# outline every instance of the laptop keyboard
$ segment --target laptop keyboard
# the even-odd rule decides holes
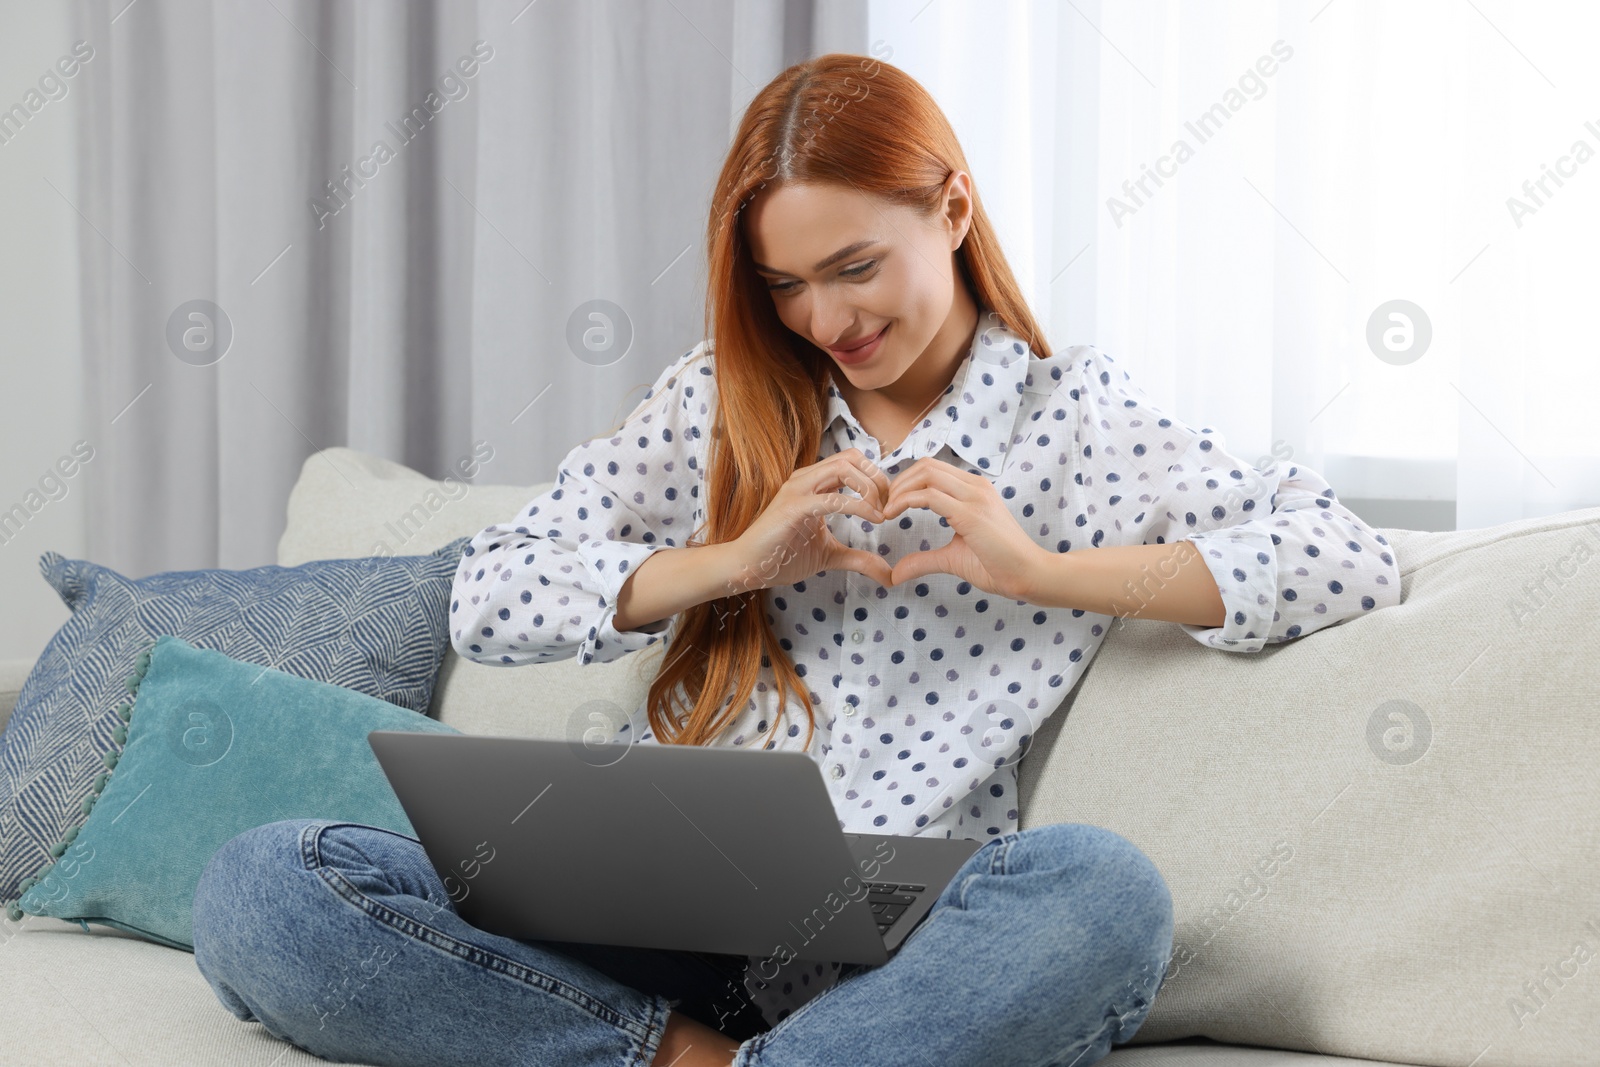
[[[868,900],[881,935],[886,934],[911,904],[916,902],[918,895],[926,891],[926,885],[905,883],[881,883],[866,883],[869,891]]]

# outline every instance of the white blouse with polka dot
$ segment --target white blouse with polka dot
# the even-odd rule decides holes
[[[1255,652],[1401,600],[1399,571],[1387,541],[1341,504],[1325,480],[1304,465],[1256,467],[1227,451],[1221,434],[1193,428],[1156,407],[1111,356],[1082,345],[1039,359],[994,313],[983,313],[969,352],[932,412],[886,457],[830,382],[818,460],[856,446],[892,478],[927,455],[990,478],[1021,527],[1040,545],[1058,552],[1192,540],[1217,583],[1227,614],[1221,627],[1176,624],[1202,644],[1226,651]],[[811,748],[845,832],[986,839],[1018,828],[1017,762],[1035,732],[1087,668],[1114,616],[1002,598],[948,574],[931,574],[890,589],[856,572],[840,569],[765,591],[766,615],[808,689],[817,724]],[[454,584],[449,625],[455,650],[477,663],[514,666],[576,655],[582,663],[610,661],[675,635],[677,616],[638,632],[613,627],[618,589],[651,552],[684,544],[704,519],[701,488],[715,400],[714,345],[704,341],[669,364],[617,434],[578,444],[562,462],[556,483],[507,522],[483,529],[467,546]],[[880,525],[841,512],[826,521],[840,542],[895,560],[949,541],[948,520],[922,507]],[[806,733],[805,709],[793,700],[779,724],[769,664],[741,714],[714,743],[799,750]],[[769,1023],[825,988],[838,969],[795,962],[762,998]],[[642,705],[619,729],[639,742],[654,742]],[[1130,589],[1128,613],[1141,602]]]

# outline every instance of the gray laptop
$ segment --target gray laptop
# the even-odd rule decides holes
[[[367,740],[461,918],[482,930],[520,940],[565,941],[768,957],[784,953],[811,960],[882,965],[918,925],[980,841],[843,833],[817,763],[805,753],[709,746],[609,743],[377,730]]]

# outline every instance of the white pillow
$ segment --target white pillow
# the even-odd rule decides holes
[[[436,481],[405,465],[347,448],[333,447],[308,456],[289,499],[287,525],[278,545],[278,565],[289,566],[313,559],[422,554],[459,537],[514,518],[554,482],[530,486],[474,485],[457,476]],[[614,728],[645,701],[649,683],[659,667],[664,646],[659,643],[615,661],[580,666],[575,658],[517,667],[488,666],[464,659],[451,648],[446,649],[429,714],[464,732],[489,735],[579,738],[602,717]]]

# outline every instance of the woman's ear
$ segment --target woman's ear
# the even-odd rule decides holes
[[[973,211],[970,178],[966,171],[956,170],[947,179],[945,189],[945,218],[950,228],[953,240],[952,251],[960,248],[970,228]]]

